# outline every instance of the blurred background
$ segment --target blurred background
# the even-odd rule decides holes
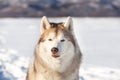
[[[120,0],[0,0],[0,80],[25,80],[27,69],[30,62],[34,54],[34,49],[40,35],[40,25],[41,17],[43,16],[47,16],[50,22],[63,22],[66,20],[67,16],[71,16],[73,19],[74,31],[82,53],[83,54],[83,58],[80,71],[80,80],[120,80]]]
[[[70,15],[68,16],[81,17],[89,17],[87,16],[92,17],[119,17],[120,15],[120,0],[0,0],[0,17],[40,17],[44,15],[51,17],[57,17],[66,16]]]

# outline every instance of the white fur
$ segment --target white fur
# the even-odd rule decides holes
[[[71,61],[72,63],[71,59],[73,59],[74,55],[74,47],[72,43],[73,42],[68,41],[64,36],[63,33],[62,33],[56,37],[55,38],[55,34],[54,33],[50,33],[46,39],[45,42],[40,43],[39,49],[40,53],[39,51],[41,57],[51,68],[57,70],[55,71],[63,72],[67,67],[70,63]],[[51,50],[53,47],[57,47],[59,50],[58,54],[61,56],[57,58],[52,57],[52,53]],[[63,39],[66,39],[64,40],[66,41],[62,42],[59,41]],[[49,38],[53,40],[52,41],[48,41]]]

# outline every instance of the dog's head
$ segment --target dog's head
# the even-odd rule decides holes
[[[49,23],[48,19],[44,16],[41,21],[41,25],[40,30],[41,36],[38,43],[39,47],[39,49],[41,53],[42,54],[46,55],[50,57],[57,58],[68,55],[70,55],[74,54],[75,40],[74,42],[73,33],[72,22],[72,18],[70,17],[68,17],[65,23]]]

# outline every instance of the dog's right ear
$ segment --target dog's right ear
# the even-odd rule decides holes
[[[65,28],[69,30],[71,32],[73,32],[73,22],[71,17],[69,16],[66,20],[64,24]]]
[[[40,34],[44,33],[44,31],[50,28],[50,24],[46,16],[43,16],[41,20],[40,29]]]

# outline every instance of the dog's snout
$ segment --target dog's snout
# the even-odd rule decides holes
[[[53,53],[54,54],[58,52],[58,48],[54,47],[51,49],[52,54]]]

